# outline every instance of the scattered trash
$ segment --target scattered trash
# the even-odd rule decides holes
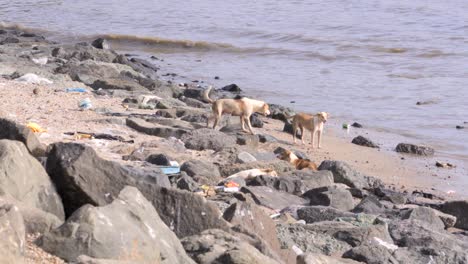
[[[203,185],[200,187],[203,191],[203,196],[208,197],[216,195],[216,192],[214,187],[213,186]]]
[[[306,221],[304,220],[299,220],[295,223],[297,224],[301,224],[305,225],[306,223]]]
[[[140,95],[138,99],[139,105],[138,103],[138,108],[143,109],[153,109],[155,108],[154,104],[152,105],[151,105],[147,103],[151,100],[161,100],[162,98],[157,96],[151,95]]]
[[[453,164],[449,163],[445,163],[437,161],[436,160],[436,164],[434,164],[438,167],[443,168],[454,168],[455,166]]]
[[[27,83],[38,84],[44,83],[47,84],[52,84],[53,82],[45,78],[44,78],[32,73],[28,73],[14,80]]]
[[[351,126],[347,123],[343,123],[342,128],[347,130],[347,133],[351,132],[350,131]]]
[[[270,215],[270,218],[274,219],[279,217],[282,215],[279,213],[274,214]]]
[[[237,188],[241,186],[236,182],[232,181],[228,181],[224,183],[224,186],[228,188],[232,188],[237,187]]]
[[[39,133],[46,132],[48,131],[42,128],[36,123],[31,122],[26,125],[32,132]]]
[[[64,90],[68,93],[87,93],[88,91],[87,89],[83,88],[67,88]]]
[[[158,168],[160,168],[163,173],[167,175],[168,174],[175,174],[180,173],[180,166],[158,166]]]
[[[233,193],[234,192],[239,192],[239,187],[224,187],[223,190],[225,192]]]
[[[382,240],[381,239],[377,237],[373,237],[373,238],[378,244],[383,246],[389,250],[394,251],[398,249],[398,246],[387,242]]]
[[[92,107],[91,100],[88,98],[84,98],[86,99],[81,100],[78,105],[81,110],[87,110],[91,108]]]
[[[43,65],[47,64],[48,60],[48,58],[46,57],[42,57],[38,58],[31,58],[31,60],[35,63],[39,65]]]

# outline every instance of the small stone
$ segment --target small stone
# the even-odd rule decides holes
[[[219,80],[221,78],[219,76],[215,76],[214,78],[215,80]]]
[[[350,126],[357,128],[362,128],[363,126],[359,123],[355,122]]]
[[[457,124],[456,129],[463,129],[466,127],[458,125]],[[465,121],[465,123],[466,123],[466,122]]]
[[[33,89],[33,94],[38,95],[39,95],[40,91],[40,89],[36,87],[36,88]]]

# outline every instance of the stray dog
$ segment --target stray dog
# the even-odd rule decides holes
[[[294,143],[296,143],[296,133],[298,128],[300,128],[302,137],[302,143],[305,144],[304,139],[304,127],[311,132],[311,140],[312,148],[314,148],[314,135],[317,134],[318,142],[318,148],[321,148],[321,137],[323,130],[324,124],[327,120],[329,115],[325,112],[320,112],[314,115],[311,115],[303,113],[299,113],[293,116],[292,115],[293,137]]]
[[[297,170],[308,169],[310,169],[316,171],[317,169],[317,165],[313,162],[309,160],[303,159],[301,159],[298,157],[292,152],[288,150],[286,150],[277,156],[282,160],[284,160],[289,162],[294,165]]]
[[[251,170],[247,170],[241,171],[232,175],[231,175],[225,179],[225,181],[229,179],[236,178],[242,178],[245,180],[249,180],[254,178],[257,176],[264,175],[276,177],[279,175],[272,169],[249,169]]]
[[[268,104],[262,101],[247,98],[233,99],[219,99],[215,101],[209,98],[209,93],[212,88],[211,86],[203,92],[203,98],[207,103],[212,103],[212,107],[213,115],[207,121],[207,128],[209,125],[210,120],[214,117],[215,121],[213,126],[213,130],[216,127],[223,114],[230,114],[234,116],[239,116],[241,122],[243,132],[250,132],[253,136],[252,124],[251,126],[250,117],[254,112],[258,112],[265,115],[269,115],[270,113]],[[247,123],[249,131],[247,131],[245,127],[245,123]]]

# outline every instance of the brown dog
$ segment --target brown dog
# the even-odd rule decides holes
[[[207,102],[212,103],[213,116],[207,119],[207,126],[208,128],[210,119],[214,118],[215,120],[213,127],[213,129],[216,127],[223,114],[230,114],[234,116],[239,116],[241,121],[242,129],[245,132],[249,132],[254,135],[249,117],[255,112],[258,112],[265,115],[269,115],[270,113],[268,104],[262,101],[247,98],[235,99],[219,99],[215,101],[209,98],[209,93],[212,88],[211,86],[203,92],[203,99]],[[248,125],[249,131],[245,130],[245,122]]]
[[[303,113],[299,113],[293,116],[292,122],[293,130],[293,139],[296,144],[296,134],[297,128],[301,128],[302,142],[305,145],[304,138],[304,127],[311,132],[311,140],[312,148],[314,148],[314,135],[317,134],[318,142],[318,148],[321,148],[321,137],[323,130],[324,124],[327,120],[329,115],[325,112],[320,112],[314,115],[312,115]]]
[[[293,152],[286,150],[277,156],[282,160],[284,160],[289,162],[294,165],[297,170],[308,169],[310,169],[316,171],[317,169],[317,165],[313,162],[309,160],[303,159],[301,159],[294,154]]]

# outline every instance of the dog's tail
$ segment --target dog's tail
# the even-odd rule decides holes
[[[212,86],[209,86],[208,88],[203,91],[203,100],[208,103],[213,103],[214,101],[210,98],[209,97],[210,91],[212,90]]]
[[[295,115],[295,114],[288,116],[290,115],[285,114],[286,121],[287,120],[292,119]]]

